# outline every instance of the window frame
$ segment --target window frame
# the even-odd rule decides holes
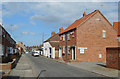
[[[68,40],[70,40],[70,32],[68,32]]]
[[[105,38],[106,38],[106,31],[104,29],[102,32],[102,37]]]
[[[118,37],[118,42],[120,42],[120,37]]]
[[[70,46],[68,46],[68,54],[70,54]]]
[[[63,52],[65,55],[65,46],[63,46]]]
[[[74,30],[72,33],[72,37],[74,37]]]
[[[63,41],[65,41],[65,34],[63,34]]]

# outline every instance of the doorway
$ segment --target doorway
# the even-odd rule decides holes
[[[72,60],[76,60],[76,50],[75,52],[76,48],[77,47],[72,47]]]
[[[62,50],[60,46],[59,51],[59,57],[62,57]]]
[[[50,47],[49,50],[50,48],[50,59],[52,56],[51,55],[52,51]]]

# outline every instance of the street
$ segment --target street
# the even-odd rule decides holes
[[[57,62],[53,60],[45,58],[40,56],[41,57],[34,57],[30,55],[32,54],[26,54],[26,55],[28,58],[33,69],[33,71],[36,78],[39,74],[41,78],[42,77],[105,77],[101,75],[100,75],[90,72],[80,69],[70,66],[66,64]]]

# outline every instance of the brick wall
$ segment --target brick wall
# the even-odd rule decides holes
[[[70,40],[68,40],[68,32],[66,33],[65,34],[65,41],[63,41],[63,37],[61,41],[60,39],[59,45],[61,46],[62,50],[62,56],[63,60],[67,61],[66,60],[68,61],[72,59],[72,50],[70,48],[70,54],[68,54],[68,46],[72,47],[70,46],[75,45],[76,45],[76,30],[74,29],[70,31],[69,32],[70,33],[74,31],[74,36],[73,38],[71,33],[70,36]],[[65,53],[63,53],[63,46],[65,46]],[[62,35],[63,35],[63,34],[62,33]],[[60,36],[61,36],[61,35],[60,34]]]
[[[106,47],[111,46],[116,47],[118,46],[117,35],[117,31],[104,19],[106,18],[102,18],[104,17],[98,12],[98,13],[94,15],[94,16],[87,20],[87,21],[77,28],[77,36],[76,34],[77,38],[76,45],[77,45],[76,52],[77,60],[75,61],[88,62],[105,62],[106,60]],[[87,49],[85,49],[84,54],[80,54],[80,49],[79,51],[78,47],[87,47]],[[105,30],[106,36],[107,37],[103,38],[102,31]],[[102,56],[102,58],[99,58],[99,54],[103,55]]]
[[[59,59],[59,50],[55,50],[55,58],[58,59]]]
[[[116,48],[107,48],[106,51],[107,52],[106,55],[106,64],[108,68],[110,68],[119,69],[120,71],[120,56],[119,58],[120,51],[120,47]]]

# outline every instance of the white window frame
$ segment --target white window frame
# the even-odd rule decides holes
[[[65,41],[65,34],[63,34],[63,41]]]
[[[4,47],[1,43],[0,45],[0,56],[2,56],[4,51]]]
[[[102,37],[105,38],[106,38],[106,31],[104,29],[102,32]]]
[[[62,40],[62,34],[60,37],[60,40]]]
[[[68,54],[70,54],[70,46],[68,46]]]
[[[63,53],[65,53],[65,46],[63,46]]]
[[[70,40],[70,32],[68,32],[68,40]]]
[[[102,59],[102,54],[99,54],[99,59]]]
[[[120,37],[118,37],[118,42],[120,42]]]
[[[72,37],[74,37],[74,32],[73,30]]]

